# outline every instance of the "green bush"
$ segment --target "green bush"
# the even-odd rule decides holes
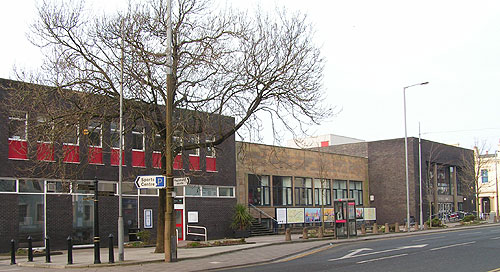
[[[140,240],[146,244],[150,244],[151,235],[150,231],[146,230],[142,231],[140,231],[137,233],[137,237],[141,239]]]
[[[431,225],[429,220],[427,220],[427,222],[428,226],[435,227],[443,227],[442,221],[438,218],[433,218],[432,221],[432,225]]]
[[[471,222],[475,220],[476,219],[475,215],[467,215],[461,220],[464,222]]]

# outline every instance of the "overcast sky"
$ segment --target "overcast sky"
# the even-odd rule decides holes
[[[311,134],[319,135],[332,133],[367,140],[377,140],[404,137],[403,100],[403,87],[428,81],[428,85],[418,86],[407,89],[407,113],[408,135],[418,137],[418,123],[421,122],[423,138],[450,144],[458,144],[469,149],[476,142],[487,141],[491,151],[497,150],[500,136],[500,1],[454,1],[356,0],[303,1],[293,0],[262,1],[252,0],[227,1],[240,8],[251,8],[260,3],[264,10],[285,5],[289,10],[307,13],[316,30],[315,43],[322,48],[322,53],[327,60],[324,84],[329,102],[340,110],[336,116],[319,128],[312,128]],[[0,78],[14,78],[12,71],[14,66],[25,67],[35,67],[41,63],[41,54],[26,39],[29,24],[36,14],[35,0],[19,0],[15,1],[3,1],[0,11],[0,22],[3,37],[0,46]],[[126,5],[127,0],[88,1],[98,10],[111,10],[116,7]]]

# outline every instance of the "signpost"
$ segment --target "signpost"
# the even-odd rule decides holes
[[[136,187],[140,189],[155,188],[159,189],[160,188],[165,188],[166,186],[166,178],[165,176],[157,175],[151,175],[147,176],[138,176],[135,181],[135,183]]]
[[[179,178],[173,178],[174,186],[185,186],[189,184],[190,182],[190,178],[188,177],[183,177]]]

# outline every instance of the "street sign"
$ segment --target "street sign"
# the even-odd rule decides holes
[[[180,178],[173,178],[174,187],[175,186],[185,186],[189,184],[190,182],[190,178],[188,177],[182,177]]]
[[[166,186],[166,180],[165,176],[157,175],[159,176],[151,175],[149,176],[137,176],[135,183],[136,187],[140,189],[155,188],[165,188]]]

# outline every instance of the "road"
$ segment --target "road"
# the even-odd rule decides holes
[[[442,272],[451,271],[500,271],[500,227],[492,227],[430,234],[418,235],[380,240],[363,241],[346,244],[328,246],[323,248],[287,258],[269,264],[224,270],[222,271],[285,271],[289,272],[296,271],[333,271],[337,272],[346,271],[356,272],[371,271],[438,271]]]

